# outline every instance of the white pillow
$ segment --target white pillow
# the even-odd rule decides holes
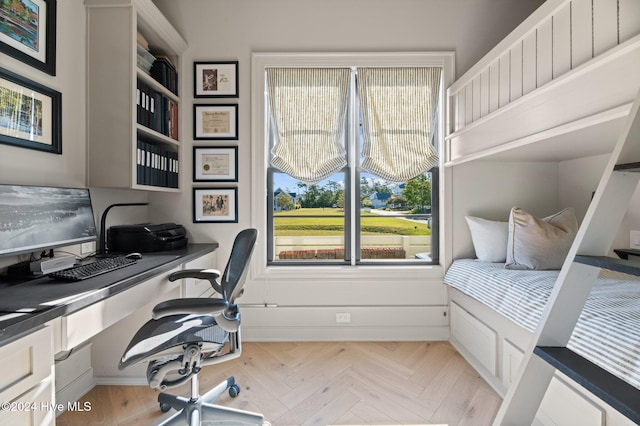
[[[508,222],[493,221],[471,216],[466,216],[465,218],[469,227],[476,256],[479,260],[489,262],[505,262],[507,252],[508,230]]]
[[[509,219],[507,256],[505,269],[534,269],[541,270],[560,269],[570,249],[578,229],[574,208],[567,208],[553,215],[540,219],[535,217],[519,207],[512,207]]]

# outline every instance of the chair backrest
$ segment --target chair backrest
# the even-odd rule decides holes
[[[221,279],[221,286],[224,292],[223,297],[231,303],[235,303],[234,300],[242,294],[242,290],[247,273],[250,260],[258,235],[258,230],[253,228],[249,228],[239,232],[234,241],[230,256]]]

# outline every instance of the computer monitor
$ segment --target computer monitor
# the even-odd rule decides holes
[[[62,188],[35,186],[7,185],[0,185],[0,256],[5,256],[51,249],[58,247],[78,244],[97,240],[96,227],[89,190],[80,188]]]

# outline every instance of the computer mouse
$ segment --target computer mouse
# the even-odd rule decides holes
[[[137,260],[142,258],[142,254],[137,252],[133,252],[126,255],[125,257],[129,259],[133,259]]]

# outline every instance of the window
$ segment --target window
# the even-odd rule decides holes
[[[357,58],[352,65],[343,56],[336,64],[330,60],[295,67],[286,58],[281,65],[271,57],[259,71],[263,73],[265,98],[260,113],[264,118],[263,140],[264,183],[266,187],[265,260],[267,265],[298,265],[439,264],[439,152],[442,132],[443,62],[430,59],[418,64],[376,63],[368,61],[364,67]],[[320,92],[327,76],[306,82],[295,74],[333,74],[328,103],[312,106],[307,118],[293,117],[294,113],[278,109],[273,73],[282,71],[290,80],[286,84],[297,87],[299,98],[310,100]],[[371,93],[365,93],[367,73],[377,69],[397,75],[414,70],[431,73],[429,92],[434,91],[430,103],[411,100],[402,82],[414,77],[399,76],[374,102]],[[381,112],[406,121],[406,111],[421,111],[413,115],[427,121],[413,125],[415,130],[379,118]],[[295,112],[297,106],[295,98],[282,101]],[[388,109],[399,101],[406,110]],[[396,100],[387,98],[392,92],[400,93]],[[409,146],[400,149],[398,139]],[[376,100],[384,107],[376,109]],[[287,118],[281,121],[279,114]]]

